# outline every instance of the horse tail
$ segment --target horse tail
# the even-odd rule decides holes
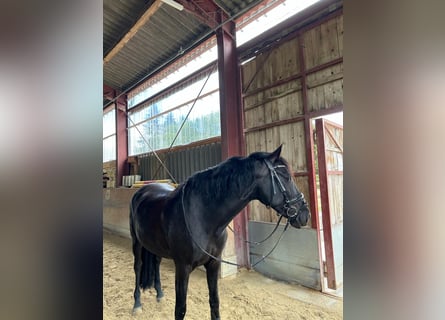
[[[144,290],[153,287],[154,283],[155,277],[156,264],[157,256],[149,251],[142,247],[142,251],[141,256],[142,262],[140,282],[140,287]]]
[[[156,286],[159,281],[159,267],[161,258],[156,255],[145,248],[139,240],[136,234],[136,226],[137,222],[136,220],[137,210],[134,206],[138,201],[141,196],[140,192],[136,192],[130,202],[130,215],[129,220],[130,228],[130,232],[133,244],[133,252],[135,256],[140,257],[140,262],[139,260],[140,266],[136,272],[138,272],[140,277],[137,277],[138,284],[140,288],[144,290]]]
[[[137,242],[139,247],[141,251],[140,255],[142,264],[141,263],[139,282],[139,287],[144,290],[153,287],[154,283],[156,262],[156,255],[145,249],[142,245],[137,238],[134,225],[134,212],[133,205],[134,197],[130,203],[130,218],[129,216],[130,232],[133,243],[133,248]]]

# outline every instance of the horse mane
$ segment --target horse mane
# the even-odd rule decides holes
[[[222,197],[226,197],[230,195],[234,195],[241,196],[247,187],[253,183],[254,177],[253,173],[254,167],[254,161],[253,161],[247,157],[232,157],[215,166],[196,173],[189,177],[187,181],[187,188],[190,188],[200,193],[204,201],[214,201]]]
[[[230,195],[241,196],[245,193],[247,188],[254,182],[254,166],[256,161],[261,161],[271,154],[264,152],[255,152],[246,157],[237,156],[229,158],[217,165],[195,173],[191,176],[175,190],[174,194],[179,193],[186,183],[188,187],[198,192],[202,195],[204,201],[214,201],[222,197],[226,197]],[[284,164],[288,166],[286,160],[280,157],[280,161]]]

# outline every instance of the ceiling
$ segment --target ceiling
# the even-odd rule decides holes
[[[103,70],[104,92],[104,106],[111,101],[114,94],[128,91],[185,52],[211,36],[219,21],[225,21],[236,18],[260,3],[272,2],[268,0],[176,0],[176,2],[182,4],[184,9],[180,11],[159,0],[103,0]]]

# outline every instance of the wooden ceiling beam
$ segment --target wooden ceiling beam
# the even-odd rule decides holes
[[[151,17],[159,8],[162,4],[162,0],[156,0],[146,11],[136,23],[132,27],[122,38],[103,59],[103,63],[104,65],[110,61],[126,44],[138,31]]]

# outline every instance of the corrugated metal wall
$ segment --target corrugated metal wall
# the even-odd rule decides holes
[[[200,145],[185,149],[177,149],[170,152],[158,153],[159,156],[178,183],[185,181],[189,176],[198,171],[204,170],[221,162],[221,141],[209,143],[208,144]],[[170,178],[166,171],[161,165],[153,153],[142,155],[139,156],[139,172],[142,180],[163,179],[168,179]]]

